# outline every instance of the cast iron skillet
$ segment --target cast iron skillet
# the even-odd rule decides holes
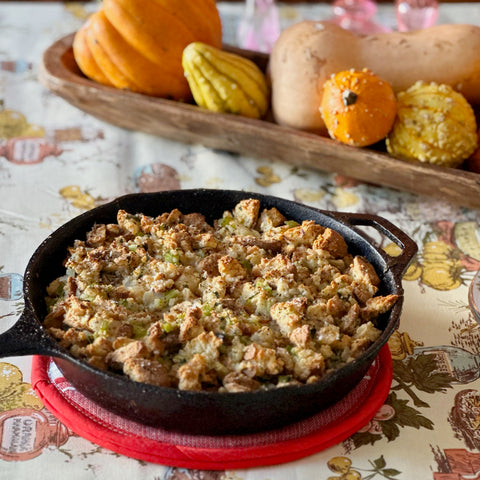
[[[78,216],[61,227],[47,238],[37,249],[28,263],[24,277],[24,312],[12,328],[0,336],[0,357],[35,354],[55,357],[55,362],[67,380],[86,396],[112,412],[140,423],[193,434],[240,434],[278,428],[316,413],[344,396],[361,380],[379,351],[398,325],[403,301],[401,276],[417,250],[416,244],[404,233],[385,219],[372,215],[326,212],[287,200],[249,192],[199,189],[127,195]],[[42,325],[46,312],[45,298],[46,286],[55,278],[63,274],[62,264],[67,254],[67,248],[76,239],[82,239],[94,223],[115,223],[117,210],[123,209],[131,213],[142,213],[153,216],[178,208],[183,213],[202,212],[209,222],[221,217],[223,212],[245,198],[259,198],[263,208],[277,207],[287,218],[299,221],[310,219],[339,232],[345,239],[352,253],[365,256],[374,266],[381,280],[379,294],[395,293],[401,296],[392,310],[379,319],[379,326],[383,331],[380,337],[361,357],[318,382],[303,386],[293,386],[264,391],[237,393],[199,392],[186,391],[138,383],[118,374],[101,371],[73,357],[50,336]],[[389,257],[355,226],[371,226],[402,248],[404,253],[397,257]]]

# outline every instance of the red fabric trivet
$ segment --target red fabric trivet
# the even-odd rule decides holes
[[[220,470],[247,468],[285,463],[302,458],[321,451],[344,440],[368,423],[383,404],[389,392],[392,380],[392,362],[388,345],[384,346],[361,382],[340,401],[310,418],[276,430],[248,435],[215,436],[187,435],[140,424],[111,413],[85,397],[67,382],[50,357],[33,356],[31,384],[48,410],[73,432],[94,443],[118,453],[140,460],[189,469]]]

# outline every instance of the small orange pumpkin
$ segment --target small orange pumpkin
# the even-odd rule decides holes
[[[397,108],[396,97],[390,84],[366,69],[360,71],[350,70],[339,72],[326,81],[323,87],[323,93],[320,110],[329,134],[333,138],[341,142],[352,146],[361,147],[371,145],[385,138],[391,129],[395,120]]]
[[[104,0],[101,9],[94,13],[80,29],[75,36],[73,46],[74,57],[80,69],[86,76],[99,83],[148,95],[183,100],[191,100],[191,92],[182,67],[182,54],[185,47],[196,40],[220,48],[222,44],[222,26],[215,0]]]

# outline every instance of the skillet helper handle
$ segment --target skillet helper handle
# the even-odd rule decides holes
[[[15,356],[23,356],[36,354],[41,355],[50,355],[59,356],[58,348],[56,348],[53,340],[36,320],[33,314],[29,310],[27,306],[17,321],[10,329],[0,335],[0,358]]]
[[[335,213],[335,217],[352,226],[359,226],[372,227],[388,238],[402,250],[400,254],[395,257],[384,252],[389,257],[388,264],[390,269],[399,275],[402,275],[418,251],[418,247],[414,240],[399,228],[388,220],[383,217],[371,214],[353,213],[344,214],[342,213]]]

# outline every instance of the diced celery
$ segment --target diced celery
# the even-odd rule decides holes
[[[203,315],[207,316],[211,315],[211,314],[214,309],[213,305],[205,303],[206,304],[203,304],[201,308],[202,312]]]
[[[106,336],[108,334],[109,328],[109,322],[106,320],[104,320],[101,324],[99,329],[96,331],[97,336],[100,335]]]
[[[180,264],[180,261],[178,253],[174,251],[170,250],[169,250],[165,252],[163,256],[165,262],[170,263],[177,265]]]
[[[147,333],[147,329],[145,326],[136,324],[133,324],[133,335],[135,339],[139,339],[144,337]]]
[[[165,333],[169,333],[175,330],[176,326],[170,323],[164,323],[163,325],[162,323],[162,328]]]
[[[287,220],[286,222],[285,220],[285,226],[286,224],[289,228],[293,228],[299,225],[299,223],[293,220]]]
[[[229,216],[224,216],[220,221],[220,225],[221,227],[225,227],[229,225],[234,222],[234,221],[233,217]]]

